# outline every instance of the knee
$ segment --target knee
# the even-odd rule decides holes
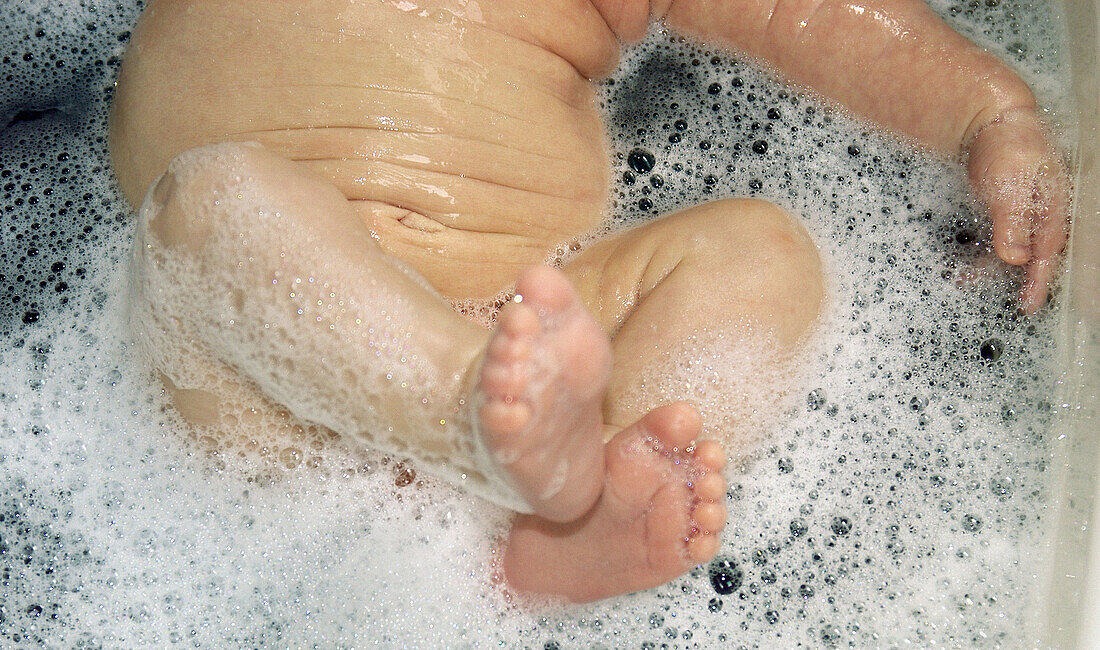
[[[253,143],[221,143],[191,149],[175,157],[147,194],[140,209],[141,223],[160,245],[170,248],[184,248],[197,253],[215,233],[248,226],[263,213],[264,205],[277,203],[284,210],[302,209],[300,204],[309,200],[338,207],[345,202],[334,188],[326,188],[314,178],[298,178],[302,174],[288,161]],[[313,185],[321,186],[319,193]]]
[[[824,295],[824,281],[818,248],[799,219],[770,202],[747,199],[729,199],[699,206],[685,213],[694,223],[679,229],[686,237],[683,263],[706,278],[711,287],[726,294],[726,298],[751,307],[753,312],[763,317],[784,342],[794,342],[805,333],[818,316]]]
[[[203,218],[202,213],[193,209],[196,197],[187,183],[176,174],[171,166],[156,182],[145,198],[140,210],[149,235],[153,236],[160,245],[170,248],[185,247],[196,252],[208,238],[212,225],[208,218]]]
[[[203,146],[183,153],[172,160],[165,171],[146,194],[140,209],[142,221],[157,243],[168,248],[186,248],[197,252],[207,240],[216,225],[220,211],[213,208],[224,204],[231,179],[240,176],[239,171],[255,155],[253,148],[245,145]]]

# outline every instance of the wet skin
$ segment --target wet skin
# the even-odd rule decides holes
[[[415,313],[432,313],[421,336],[447,343],[432,358],[455,383],[441,387],[440,402],[468,397],[485,405],[478,415],[486,443],[535,513],[517,519],[503,564],[512,586],[584,601],[657,585],[713,555],[725,516],[719,446],[695,442],[699,416],[687,404],[646,411],[619,399],[651,357],[703,326],[725,328],[737,337],[763,340],[779,352],[798,348],[821,306],[822,284],[816,250],[797,221],[774,206],[753,201],[724,201],[687,210],[590,247],[561,272],[532,269],[551,249],[597,226],[606,200],[608,160],[590,81],[615,67],[621,41],[639,38],[655,15],[681,31],[747,52],[867,117],[944,153],[966,154],[975,187],[992,209],[999,255],[1029,268],[1022,299],[1029,309],[1041,304],[1064,239],[1066,178],[1036,117],[1032,95],[1008,69],[952,33],[919,2],[842,3],[658,2],[392,2],[213,3],[161,0],[147,8],[123,67],[112,115],[111,148],[121,186],[134,205],[180,152],[218,142],[260,142],[264,148],[230,152],[242,161],[234,170],[291,213],[289,227],[334,250],[362,241],[331,281],[356,289],[373,280],[399,288]],[[214,152],[195,161],[202,182],[165,191],[147,244],[172,247],[155,234],[173,232],[198,256],[208,254],[192,207],[227,210],[215,197],[228,169]],[[439,311],[444,299],[489,298],[516,282],[530,302],[507,308],[492,336]],[[231,402],[224,391],[253,395],[249,409],[277,409],[260,377],[244,375],[215,389],[175,393],[182,413],[217,413]],[[523,379],[538,356],[554,359],[561,371],[538,386]],[[193,362],[222,366],[230,377],[245,365],[230,347]],[[383,261],[390,255],[406,262],[435,289],[429,290]],[[398,426],[407,447],[432,447],[422,429]],[[211,322],[194,322],[188,336],[200,341],[217,339]],[[223,261],[265,259],[270,251],[239,249]],[[236,280],[235,290],[268,281],[259,276]],[[190,310],[189,306],[150,304],[152,311]],[[370,431],[339,431],[372,442]],[[326,252],[302,247],[300,260]],[[394,408],[393,422],[408,422],[406,412]],[[576,330],[567,338],[553,335],[562,326]],[[613,558],[616,571],[599,572]]]
[[[147,9],[120,80],[111,139],[120,183],[134,205],[175,154],[197,145],[226,140],[253,140],[328,177],[352,201],[384,250],[409,261],[447,296],[490,293],[509,284],[524,265],[539,261],[542,250],[598,223],[606,194],[607,159],[587,79],[605,75],[616,65],[620,41],[640,38],[653,18],[661,17],[676,30],[762,59],[790,79],[936,152],[965,159],[974,192],[992,215],[996,253],[1007,263],[1026,266],[1020,302],[1030,312],[1043,304],[1067,235],[1070,182],[1039,118],[1033,93],[1007,66],[959,36],[918,0],[657,0],[434,2],[360,5],[346,0],[297,3],[215,3],[163,0]],[[493,257],[481,254],[487,240]]]

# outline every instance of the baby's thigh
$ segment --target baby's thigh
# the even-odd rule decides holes
[[[292,470],[304,463],[313,467],[321,463],[325,450],[336,444],[339,436],[327,428],[303,421],[262,393],[258,386],[213,357],[196,355],[180,360],[188,365],[188,375],[202,377],[202,388],[186,388],[179,386],[161,371],[158,376],[175,411],[183,420],[204,450],[214,455],[229,459],[247,459],[255,470],[265,474],[276,466]]]
[[[817,249],[798,219],[772,204],[755,200],[723,200],[693,207],[597,243],[569,263],[565,269],[600,322],[612,337],[615,363],[604,415],[614,424],[625,426],[649,409],[676,399],[699,400],[718,389],[753,402],[749,411],[787,389],[791,381],[780,369],[794,362],[818,316],[823,298],[823,278]],[[730,436],[725,427],[704,412],[705,423],[714,435]],[[745,413],[727,413],[719,419],[743,417]]]

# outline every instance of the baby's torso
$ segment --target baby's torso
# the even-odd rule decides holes
[[[586,75],[599,75],[616,63],[618,41],[586,0],[491,1],[449,0],[309,0],[305,2],[160,0],[151,4],[136,32],[120,78],[112,122],[112,150],[123,190],[135,201],[177,153],[198,145],[225,140],[253,140],[327,177],[352,201],[385,250],[409,261],[448,296],[486,295],[504,287],[521,265],[540,261],[547,248],[597,225],[606,197],[608,167],[601,122]],[[500,263],[484,265],[494,255]]]

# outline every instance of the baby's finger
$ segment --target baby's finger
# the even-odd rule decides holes
[[[1022,265],[1028,262],[1031,254],[1032,223],[1027,205],[1023,199],[1020,186],[1026,182],[1013,183],[1008,181],[992,181],[984,197],[986,205],[993,223],[993,245],[998,257],[1010,265]]]
[[[1037,222],[1031,244],[1031,258],[1025,271],[1025,277],[1020,296],[1024,310],[1032,314],[1044,305],[1050,285],[1059,269],[1059,261],[1068,237],[1070,206],[1070,193],[1068,176],[1061,164],[1053,164],[1040,172],[1039,185],[1040,208],[1037,214]]]
[[[1026,313],[1033,314],[1043,307],[1046,302],[1049,291],[1049,286],[1054,276],[1057,265],[1054,260],[1045,260],[1034,258],[1026,265],[1024,281],[1020,291],[1020,299],[1021,307]]]
[[[1062,253],[1068,237],[1071,200],[1071,190],[1067,172],[1060,163],[1052,163],[1043,167],[1039,173],[1039,186],[1040,208],[1039,217],[1032,240],[1032,256],[1041,259],[1054,259]]]
[[[998,256],[1007,263],[1015,265],[1025,264],[1030,258],[1034,222],[1036,173],[1048,148],[1037,123],[1021,118],[993,123],[981,130],[969,149],[968,173],[971,183],[986,206],[993,224],[993,245]]]
[[[998,257],[1012,265],[1026,265],[1020,297],[1023,308],[1030,313],[1038,310],[1045,303],[1050,283],[1056,275],[1060,255],[1066,242],[1070,197],[1070,183],[1046,132],[1034,110],[1018,110],[1003,116],[979,130],[969,148],[968,172],[972,185],[986,205],[994,226],[993,244]]]

